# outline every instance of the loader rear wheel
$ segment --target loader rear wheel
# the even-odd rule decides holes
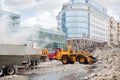
[[[3,76],[3,68],[0,68],[0,77]]]
[[[78,59],[79,63],[82,64],[87,64],[88,63],[87,58],[83,56],[79,56]]]
[[[16,72],[14,67],[12,66],[6,66],[4,69],[4,73],[7,75],[14,75],[15,73]]]
[[[67,56],[63,56],[62,59],[62,63],[64,64],[68,64],[69,62],[69,57]]]

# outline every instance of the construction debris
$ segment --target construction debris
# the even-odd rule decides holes
[[[96,72],[91,74],[87,77],[85,77],[85,80],[120,80],[120,50],[119,45],[115,46],[108,47],[106,44],[104,47],[97,47],[96,50],[95,49],[92,53],[92,55],[98,59],[98,62],[96,64],[99,68],[100,66],[100,70]]]

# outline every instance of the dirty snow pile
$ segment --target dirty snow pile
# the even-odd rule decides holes
[[[95,72],[94,72],[90,75],[87,77],[85,78],[88,80],[120,80],[120,48],[118,47],[100,47],[102,48],[98,47],[100,48],[95,48],[97,49],[93,51],[92,55],[96,57],[98,60],[98,62],[94,63],[99,67],[99,71]]]

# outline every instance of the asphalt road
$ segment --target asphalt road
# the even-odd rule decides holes
[[[93,73],[97,72],[99,68],[96,67],[96,64],[88,65],[80,64],[77,62],[74,64],[70,64],[64,65],[59,61],[53,60],[55,61],[49,61],[40,63],[38,66],[34,67],[35,69],[27,71],[28,72],[24,72],[18,75],[9,76],[1,78],[0,79],[1,80],[85,80],[83,79]]]
[[[32,75],[28,76],[30,77],[30,80],[84,80],[82,79],[88,76],[92,73],[95,73],[97,70],[97,68],[95,64],[89,65],[80,64],[77,62],[74,64],[70,64],[64,65],[59,61],[47,61],[49,62],[42,63],[38,66],[36,66],[40,69],[33,70]]]

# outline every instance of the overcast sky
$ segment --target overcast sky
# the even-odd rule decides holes
[[[37,25],[41,25],[45,28],[57,27],[56,16],[57,16],[59,11],[61,10],[62,4],[67,2],[70,0],[3,0],[2,3],[3,10],[4,9],[12,12],[13,11],[20,14],[21,16],[21,20],[22,24],[27,25],[32,25],[30,26],[37,24]],[[97,2],[101,5],[105,7],[108,11],[108,14],[111,16],[113,16],[117,19],[115,20],[119,20],[120,16],[119,13],[120,15],[120,0],[96,0],[96,2]]]

